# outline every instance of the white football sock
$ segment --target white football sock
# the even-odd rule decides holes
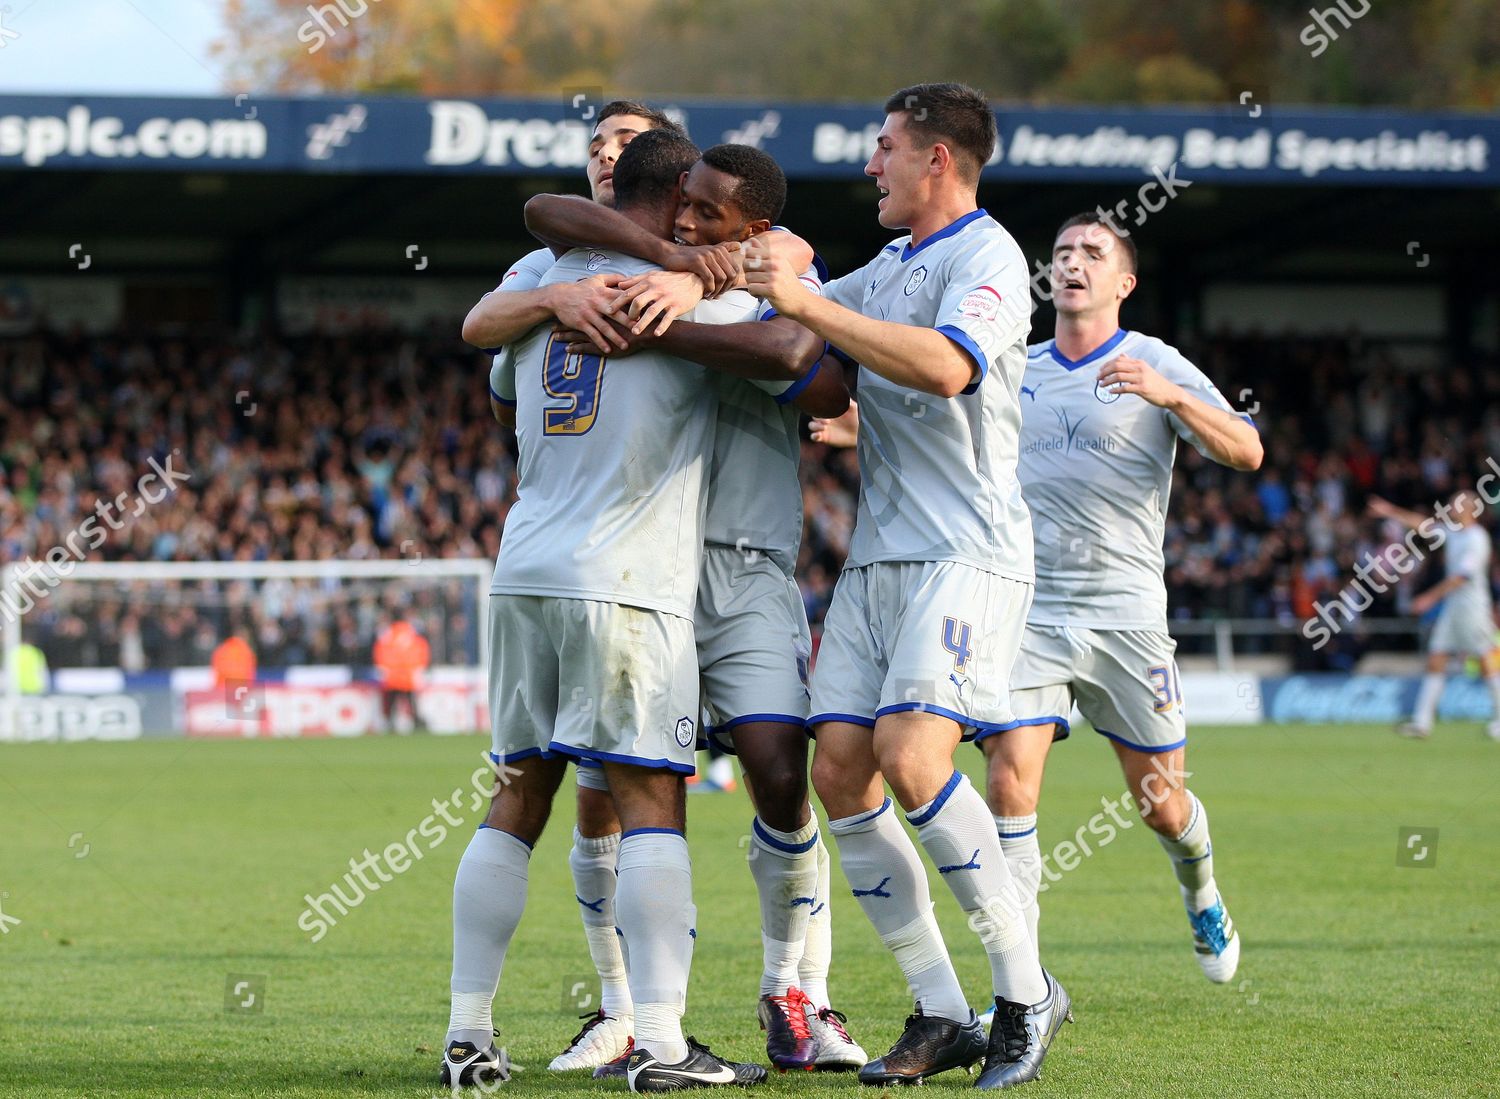
[[[1435,718],[1437,706],[1445,684],[1445,675],[1438,673],[1427,673],[1422,679],[1412,721],[1414,725],[1424,730],[1430,730]]]
[[[828,987],[828,976],[831,964],[831,898],[830,889],[831,859],[820,831],[815,849],[817,860],[816,903],[809,914],[801,961],[799,965],[798,982],[801,989],[819,1010],[830,1007]]]
[[[1213,875],[1212,849],[1206,810],[1191,791],[1185,791],[1192,805],[1188,826],[1175,840],[1158,834],[1158,841],[1172,859],[1174,872],[1182,888],[1184,901],[1195,914],[1212,906],[1217,898],[1217,888]]]
[[[681,1027],[694,943],[696,912],[692,899],[691,863],[685,838],[681,833],[643,829],[624,833],[619,851],[616,917],[628,947],[630,991],[634,1002],[634,1036],[637,1047],[645,1048],[663,1064],[680,1063],[688,1054]]]
[[[601,982],[601,1008],[609,1017],[622,1018],[633,1015],[633,1006],[615,919],[616,865],[621,838],[619,832],[600,837],[585,837],[575,826],[574,842],[568,859],[591,957]]]
[[[510,833],[482,826],[474,834],[462,857],[455,876],[453,904],[453,957],[450,1020],[447,1042],[466,1041],[483,1050],[492,1041],[492,1004],[506,953],[525,907],[531,847]]]
[[[915,847],[897,819],[888,797],[878,810],[829,822],[829,831],[837,837],[843,870],[859,903],[887,947],[892,950],[914,996],[924,1013],[966,1023],[971,1013],[935,921],[926,873]]]
[[[916,828],[918,838],[969,919],[969,925],[979,936],[989,958],[995,995],[1007,1001],[1029,1005],[1045,998],[1047,990],[1035,946],[1029,934],[1019,891],[1011,876],[989,810],[966,776],[956,770],[935,799],[908,814],[908,821]]]
[[[1500,672],[1484,677],[1489,690],[1492,702],[1492,720],[1500,720]]]
[[[757,816],[752,823],[749,865],[759,895],[763,949],[763,970],[760,995],[785,995],[788,987],[797,984],[809,913],[816,904],[818,830],[815,817],[795,832],[783,832],[773,829]]]
[[[1029,933],[1039,949],[1039,907],[1038,894],[1042,873],[1042,865],[1036,813],[1011,818],[997,815],[993,817],[1002,849],[1024,911]]]

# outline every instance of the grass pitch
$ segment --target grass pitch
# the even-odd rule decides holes
[[[476,814],[461,797],[463,825],[434,847],[363,901],[315,944],[298,922],[305,894],[325,892],[362,855],[402,841],[479,767],[484,738],[460,737],[246,742],[155,741],[0,747],[0,1096],[433,1096],[447,1013],[450,881]],[[1430,742],[1401,741],[1382,728],[1196,729],[1189,756],[1193,786],[1210,810],[1219,880],[1246,946],[1236,982],[1214,987],[1200,976],[1170,868],[1154,840],[1139,823],[1066,874],[1043,898],[1043,957],[1072,993],[1078,1023],[1064,1029],[1032,1096],[1476,1096],[1497,1094],[1499,1074],[1500,748],[1472,727],[1440,727]],[[503,1089],[519,1098],[623,1090],[544,1068],[571,1035],[592,978],[565,862],[572,812],[564,800],[532,862],[531,903],[507,962],[495,1013],[505,1047],[525,1070]],[[757,909],[742,849],[751,811],[742,793],[692,798],[689,811],[700,921],[686,1028],[724,1054],[765,1061],[753,1011],[759,962]],[[871,1054],[889,1046],[910,1007],[901,977],[835,872],[834,998]],[[1041,819],[1043,850],[1076,833],[1122,787],[1111,751],[1082,731],[1055,751]],[[987,965],[944,886],[932,887],[955,960],[975,1003],[986,996]],[[767,1094],[858,1094],[851,1077],[773,1076]],[[926,1086],[955,1092],[973,1081],[951,1072]],[[977,776],[980,754],[965,747],[960,760]]]

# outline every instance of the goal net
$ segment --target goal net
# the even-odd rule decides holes
[[[78,563],[60,554],[57,561],[25,561],[0,568],[0,626],[5,672],[0,700],[0,740],[129,739],[140,736],[254,736],[349,735],[387,731],[471,732],[488,728],[483,669],[487,662],[485,616],[492,563],[481,559],[424,559],[367,561]],[[377,661],[376,646],[385,634],[392,638]]]

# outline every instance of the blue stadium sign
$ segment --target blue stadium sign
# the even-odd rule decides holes
[[[307,172],[569,174],[583,166],[599,94],[595,90],[555,99],[263,98],[244,94],[219,98],[0,96],[0,168]],[[1001,140],[985,176],[998,182],[1132,181],[1176,165],[1181,177],[1195,182],[1490,187],[1500,185],[1500,116],[1276,108],[1269,111],[1254,103],[1216,110],[1107,108],[1002,108],[997,112]],[[878,106],[680,102],[665,104],[702,146],[730,140],[758,145],[775,156],[794,179],[858,179],[882,118]]]

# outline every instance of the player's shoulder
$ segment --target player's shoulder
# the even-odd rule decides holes
[[[1157,369],[1187,369],[1196,371],[1196,367],[1179,349],[1157,337],[1133,330],[1126,330],[1125,337],[1118,347],[1118,353],[1143,360]]]
[[[529,252],[516,261],[507,272],[505,278],[507,280],[524,272],[544,273],[552,266],[557,258],[549,248],[543,247]]]

